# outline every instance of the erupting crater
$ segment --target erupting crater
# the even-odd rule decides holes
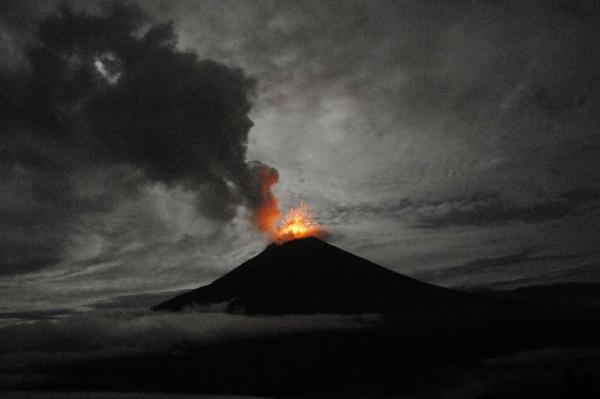
[[[286,215],[282,216],[276,226],[275,235],[275,241],[278,243],[283,243],[295,239],[311,237],[319,237],[323,235],[323,230],[319,224],[314,221],[311,211],[308,205],[302,201],[298,207],[289,209]]]

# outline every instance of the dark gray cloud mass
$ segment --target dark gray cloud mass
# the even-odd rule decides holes
[[[0,302],[0,312],[11,314],[58,309],[84,310],[132,294],[158,295],[207,283],[261,250],[265,240],[248,223],[259,204],[275,202],[265,183],[279,181],[274,190],[283,208],[306,199],[329,232],[333,243],[403,273],[414,273],[447,285],[468,286],[504,283],[527,284],[594,277],[600,233],[600,117],[600,8],[595,1],[327,1],[226,1],[69,2],[24,0],[0,2],[0,276],[0,288],[11,300]]]
[[[537,222],[563,218],[571,214],[586,213],[590,210],[598,207],[598,193],[593,190],[580,189],[563,193],[557,199],[549,199],[545,202],[522,205],[503,199],[499,193],[487,194],[477,193],[472,196],[453,201],[449,201],[450,205],[446,210],[434,215],[423,215],[420,219],[424,227],[440,227],[456,225],[484,225],[505,223],[512,221]]]
[[[581,254],[551,255],[537,253],[533,249],[517,253],[491,258],[474,259],[460,265],[438,269],[422,269],[413,273],[413,277],[443,285],[449,285],[460,286],[464,288],[510,288],[542,281],[546,283],[557,283],[563,281],[576,281],[583,282],[596,281],[600,276],[597,267],[600,257],[600,252],[594,252]],[[500,281],[496,284],[490,284],[490,281]]]
[[[2,103],[1,129],[3,182],[26,187],[16,187],[14,202],[22,202],[25,209],[15,209],[10,203],[3,212],[3,255],[0,274],[31,272],[51,265],[60,259],[70,220],[82,213],[108,210],[117,196],[136,196],[136,187],[151,182],[158,182],[199,193],[196,203],[199,213],[211,219],[229,221],[236,215],[236,207],[246,205],[252,210],[261,206],[262,178],[277,171],[260,163],[246,161],[246,144],[251,122],[248,116],[251,94],[256,83],[242,71],[211,60],[200,60],[194,52],[176,50],[177,39],[171,23],[151,24],[138,5],[113,2],[98,16],[75,10],[66,5],[39,23],[24,50],[25,58],[20,68],[7,70],[1,77]],[[111,182],[97,193],[88,193],[84,187],[78,191],[78,179],[95,179],[84,174],[97,170],[114,170],[113,174],[104,179]]]

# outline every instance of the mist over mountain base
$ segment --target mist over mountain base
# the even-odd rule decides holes
[[[590,298],[586,303],[579,286],[556,287],[547,291],[538,289],[500,294],[457,291],[424,283],[391,271],[313,237],[271,246],[212,283],[169,299],[149,310],[135,311],[99,310],[51,320],[17,324],[0,329],[0,388],[13,390],[91,392],[152,392],[281,397],[340,397],[485,398],[496,397],[561,398],[582,397],[582,392],[598,392],[600,385],[600,312],[594,301],[596,289],[584,290]],[[575,302],[567,300],[573,287],[579,292]]]
[[[599,385],[600,359],[599,329],[592,317],[569,310],[571,317],[559,309],[532,312],[484,308],[469,308],[466,318],[452,311],[388,315],[324,315],[249,316],[218,313],[157,313],[72,316],[58,322],[40,322],[3,329],[0,334],[2,346],[0,385],[2,389],[38,391],[191,393],[275,397],[389,397],[444,398],[523,397],[566,398],[575,393],[597,390]]]

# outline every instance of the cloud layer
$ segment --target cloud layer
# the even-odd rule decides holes
[[[122,311],[97,311],[93,314],[89,313],[71,316],[66,318],[14,325],[0,329],[0,386],[7,387],[29,386],[40,378],[51,378],[52,373],[79,362],[108,359],[118,359],[124,356],[142,356],[146,354],[156,354],[178,353],[187,349],[252,338],[275,336],[282,337],[288,334],[363,329],[369,329],[381,323],[379,315],[356,315],[352,316],[336,315],[282,316],[270,317],[231,315],[220,313],[184,313],[174,314]],[[40,372],[49,374],[40,376]]]

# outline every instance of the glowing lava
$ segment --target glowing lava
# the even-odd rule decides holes
[[[283,242],[299,238],[303,238],[311,236],[319,236],[322,234],[322,230],[319,224],[314,221],[311,215],[309,207],[304,202],[300,202],[300,205],[296,208],[291,208],[286,215],[281,218],[277,225],[276,234],[276,240],[279,242]]]

